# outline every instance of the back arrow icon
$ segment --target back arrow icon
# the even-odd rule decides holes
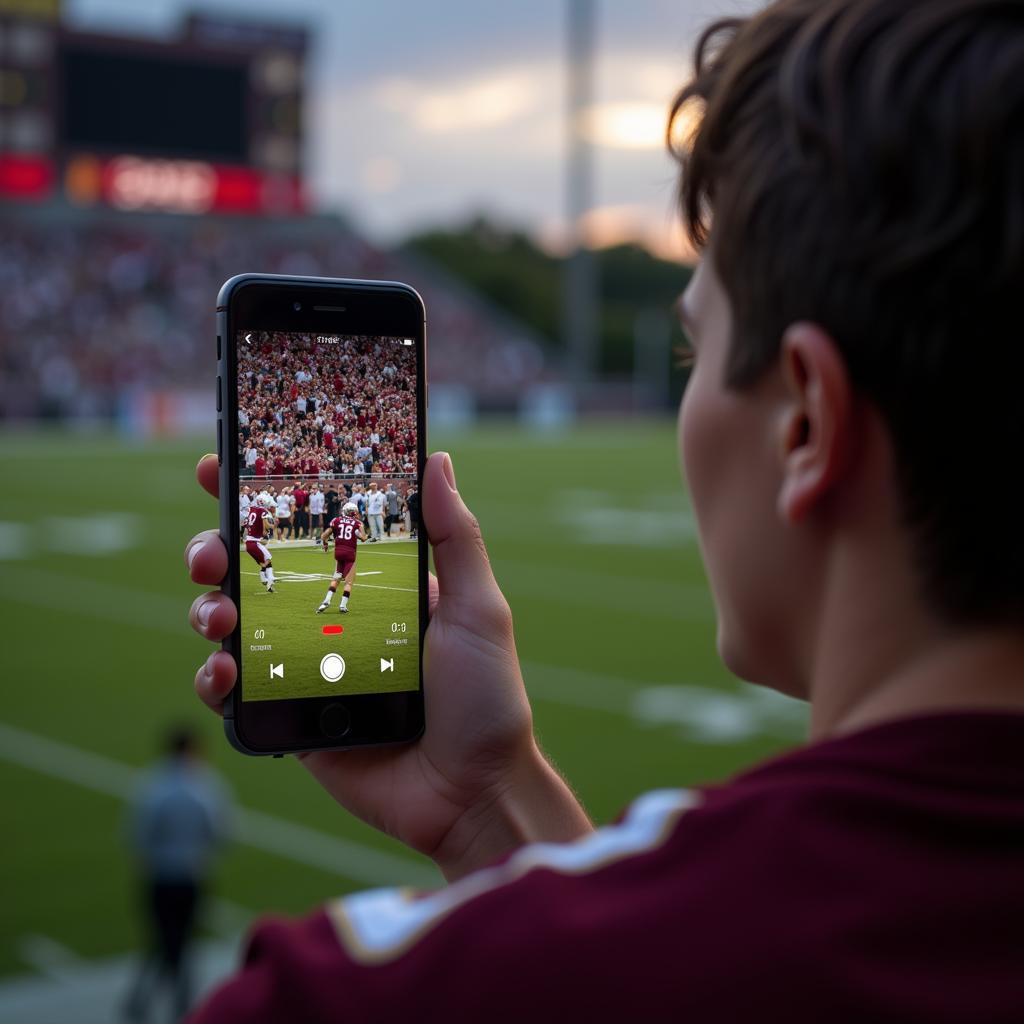
[[[251,333],[245,335],[245,339],[246,343],[251,343],[252,336]]]

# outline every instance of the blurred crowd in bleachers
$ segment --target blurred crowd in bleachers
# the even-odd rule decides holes
[[[123,396],[134,391],[211,387],[214,370],[214,305],[219,286],[228,277],[244,272],[406,280],[424,294],[428,312],[428,372],[433,382],[467,387],[484,402],[510,403],[530,384],[549,376],[539,342],[528,330],[500,315],[431,266],[405,255],[378,250],[333,218],[314,218],[301,222],[245,220],[195,220],[169,216],[85,215],[57,210],[16,211],[0,208],[0,418],[115,416]]]

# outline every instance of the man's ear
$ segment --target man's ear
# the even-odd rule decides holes
[[[848,370],[836,343],[828,333],[814,323],[798,322],[789,326],[784,333],[780,350],[781,369],[786,393],[785,406],[780,428],[782,478],[777,504],[779,514],[786,522],[801,522],[827,494],[845,470],[853,440],[853,395]]]

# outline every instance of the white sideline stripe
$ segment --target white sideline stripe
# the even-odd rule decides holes
[[[70,948],[45,935],[31,933],[23,936],[17,941],[17,952],[21,960],[38,972],[53,980],[63,980],[71,970],[82,967],[85,961]]]
[[[116,1009],[124,999],[139,967],[139,953],[132,952],[98,960],[81,959],[76,966],[66,965],[56,976],[50,972],[0,978],[0,1011],[5,1022],[47,1024],[72,1021],[76,1024],[108,1024],[116,1018]],[[192,963],[196,996],[200,997],[236,971],[240,960],[240,944],[236,939],[197,940],[193,948]],[[46,971],[45,965],[40,964],[38,969]],[[41,935],[44,941],[53,941]]]
[[[364,884],[395,884],[399,879],[419,887],[436,887],[441,880],[434,870],[407,858],[376,849],[354,841],[328,835],[306,826],[251,809],[237,808],[237,840],[260,850]],[[0,759],[76,785],[126,801],[133,797],[141,774],[134,766],[0,722]]]
[[[27,523],[0,521],[0,560],[22,560],[28,558],[32,553],[29,527]]]

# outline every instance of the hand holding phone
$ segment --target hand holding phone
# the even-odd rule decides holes
[[[532,717],[518,663],[509,608],[494,579],[478,525],[456,490],[449,456],[436,452],[426,463],[421,508],[433,548],[437,577],[429,576],[429,615],[424,662],[424,685],[429,706],[427,732],[414,744],[349,751],[323,751],[299,756],[307,768],[341,805],[363,820],[435,860],[450,880],[489,863],[530,839],[567,840],[586,833],[591,825],[570,791],[538,751],[532,732]],[[217,531],[207,531],[191,539],[185,552],[193,582],[216,587],[227,572],[228,553]],[[210,591],[196,599],[189,614],[194,630],[216,643],[234,629],[238,610],[225,594]],[[235,684],[236,661],[224,651],[216,651],[197,673],[195,687],[201,699],[218,713]],[[217,458],[208,455],[197,465],[198,482],[214,497],[219,496]]]

